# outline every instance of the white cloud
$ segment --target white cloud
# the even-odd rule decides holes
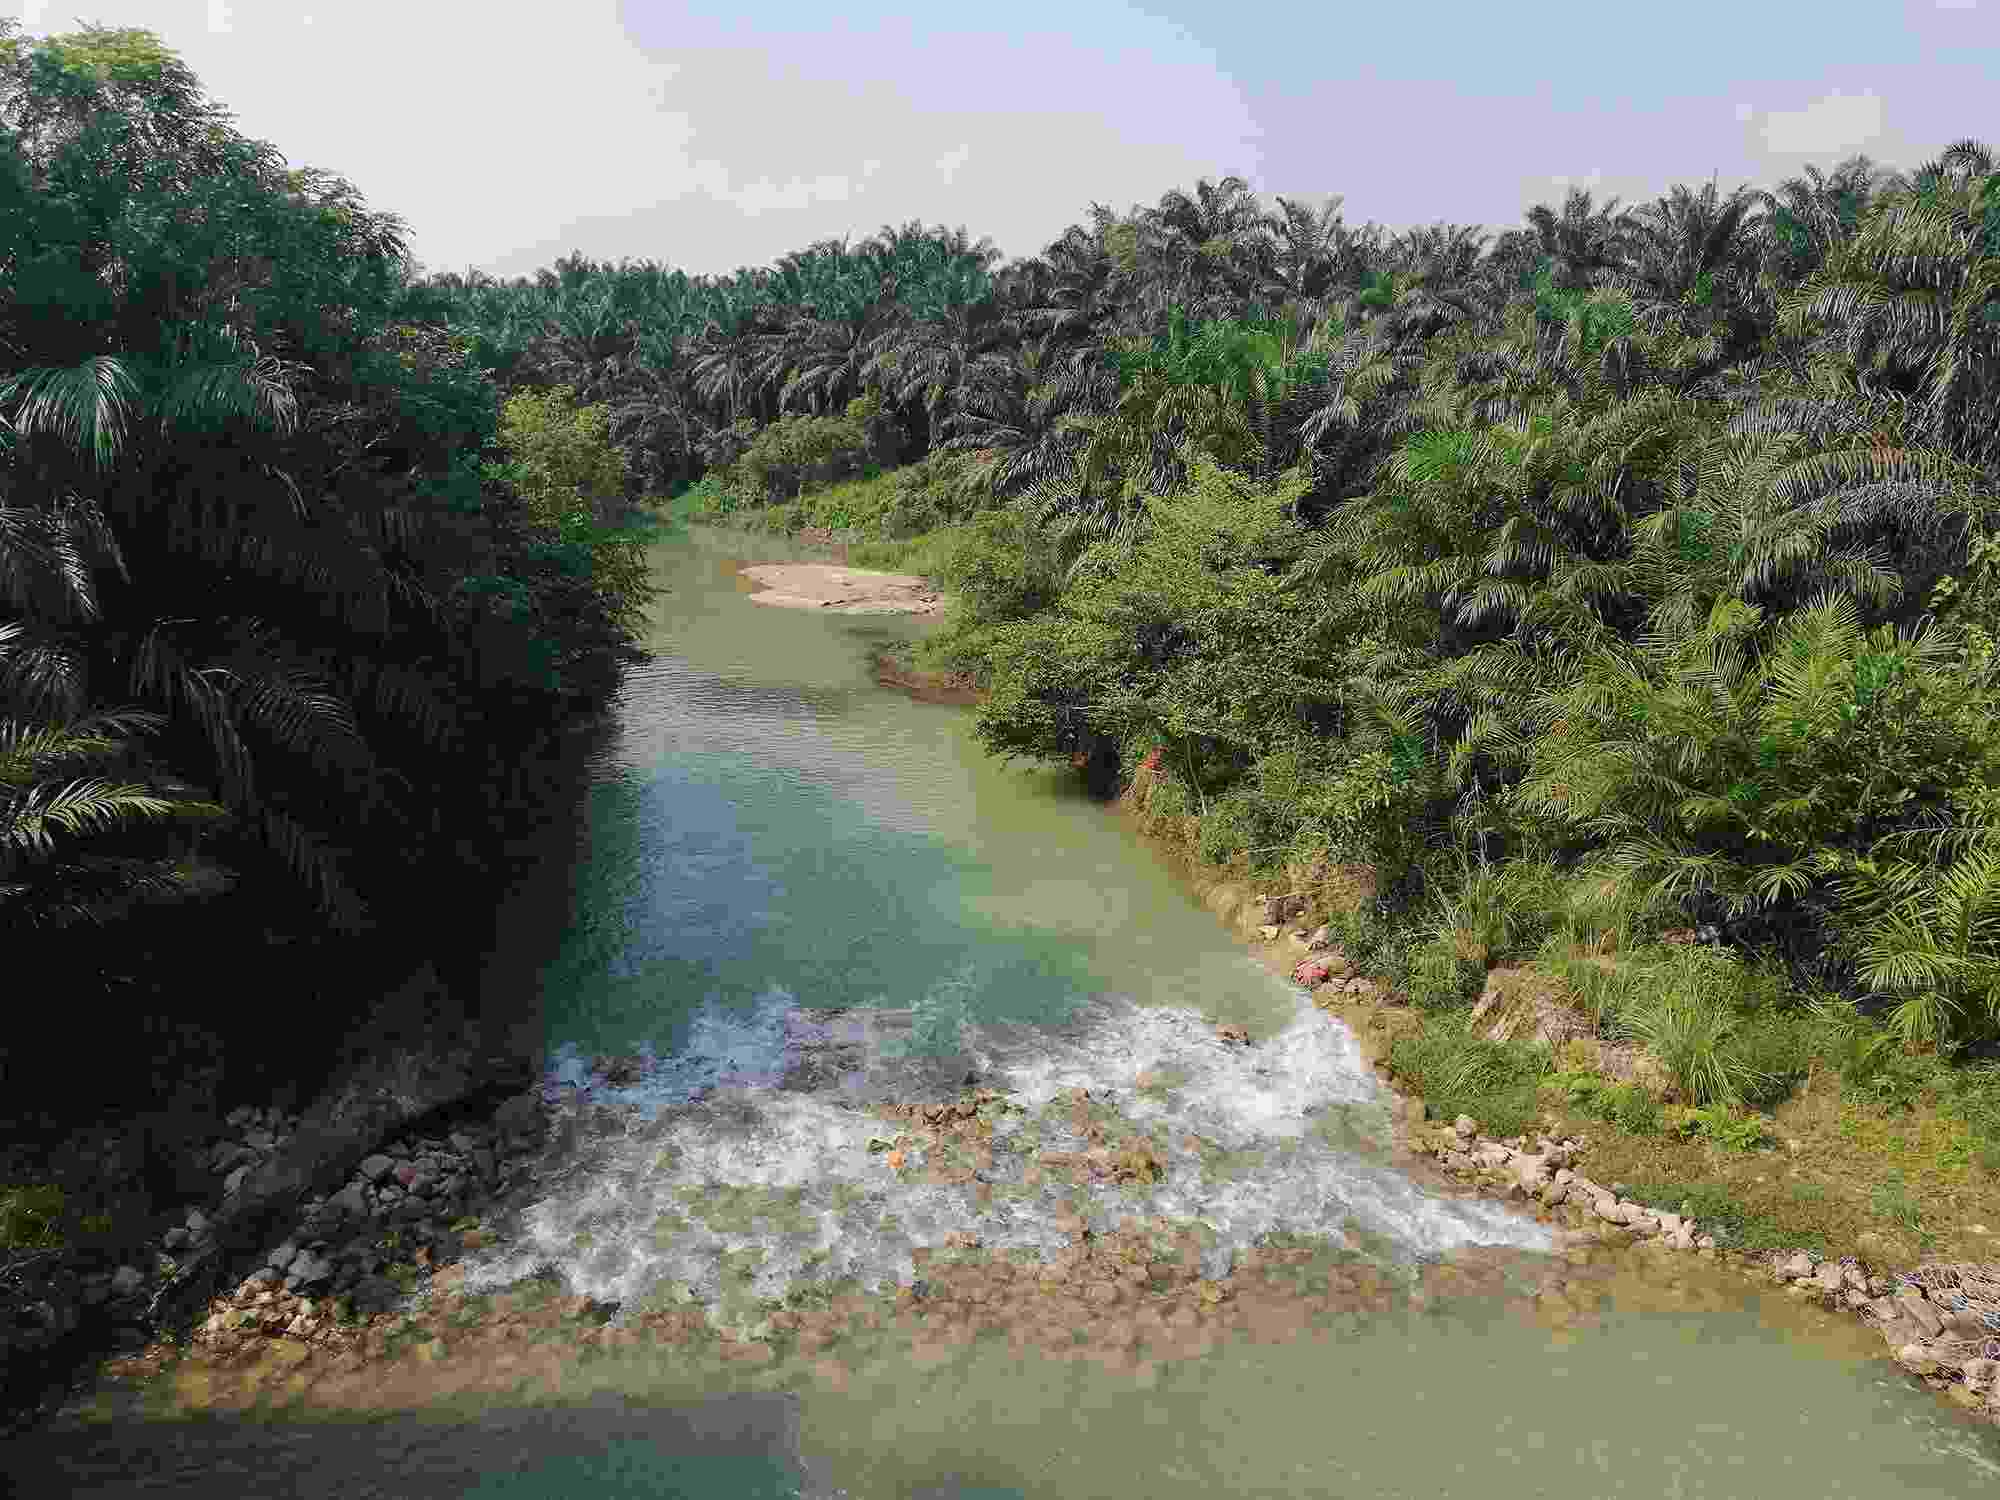
[[[962,144],[953,150],[938,158],[935,163],[936,168],[947,184],[951,183],[957,173],[969,160],[972,154],[972,149],[969,144]]]
[[[1772,111],[1765,116],[1763,134],[1768,149],[1781,154],[1816,155],[1857,150],[1880,138],[1885,123],[1882,99],[1871,90],[1860,94],[1831,93],[1797,111]]]

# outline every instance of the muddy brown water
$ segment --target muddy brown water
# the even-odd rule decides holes
[[[21,1493],[262,1495],[1433,1496],[1973,1496],[2000,1484],[1996,1441],[1894,1371],[1867,1330],[1686,1257],[1568,1249],[1522,1213],[1441,1192],[1397,1163],[1383,1094],[1352,1035],[1250,959],[1119,821],[1055,773],[999,764],[977,749],[965,713],[877,686],[874,657],[924,624],[756,608],[739,583],[742,564],[798,556],[783,544],[696,533],[655,551],[665,585],[652,648],[591,755],[581,842],[577,879],[526,880],[499,915],[487,994],[546,1040],[549,1097],[577,1120],[539,1198],[465,1267],[463,1299],[432,1292],[374,1355],[282,1352],[220,1366],[193,1361],[17,1446],[7,1464]],[[637,1054],[641,1068],[615,1087],[589,1066],[599,1053]],[[968,1110],[940,1123],[889,1106],[954,1099]],[[1248,1047],[1215,1037],[1223,1021],[1248,1028]]]

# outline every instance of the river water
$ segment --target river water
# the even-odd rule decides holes
[[[1871,1334],[1695,1262],[1557,1250],[1550,1230],[1518,1212],[1423,1186],[1390,1159],[1387,1102],[1351,1034],[1249,958],[1122,824],[1057,772],[996,763],[976,746],[966,714],[876,686],[871,655],[922,625],[754,606],[741,565],[796,556],[785,544],[701,532],[661,544],[654,652],[589,750],[583,816],[502,906],[487,992],[542,1029],[552,1101],[588,1099],[567,1168],[468,1272],[468,1287],[490,1293],[551,1272],[622,1326],[674,1308],[784,1352],[769,1362],[692,1359],[639,1343],[503,1400],[440,1367],[396,1397],[396,1416],[220,1429],[153,1424],[94,1472],[175,1472],[160,1443],[198,1447],[210,1494],[265,1492],[216,1478],[237,1465],[281,1494],[1041,1496],[1974,1496],[2000,1482],[2000,1447],[1884,1364]],[[1034,1301],[1104,1269],[1112,1245],[1190,1292],[1231,1276],[1234,1301],[1165,1318],[1073,1311],[1074,1328],[1034,1322]],[[773,1309],[824,1306],[831,1296],[847,1336],[814,1354]],[[878,1105],[959,1100],[968,1108],[941,1131],[885,1117]],[[591,1065],[606,1053],[639,1059],[615,1084]],[[1249,1046],[1221,1042],[1218,1022],[1247,1027]]]

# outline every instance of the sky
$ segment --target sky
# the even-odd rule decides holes
[[[294,164],[334,171],[409,225],[412,254],[428,268],[524,275],[564,254],[660,261],[698,275],[769,263],[790,250],[918,219],[991,238],[1009,259],[1036,253],[1100,201],[1119,211],[1233,172],[1262,194],[1317,202],[1338,194],[1350,225],[1455,222],[1503,231],[1574,185],[1641,203],[1679,182],[1766,185],[1857,151],[1909,168],[1965,136],[2000,144],[1987,104],[2000,71],[2000,0],[1679,0],[1675,5],[1432,3],[1248,6],[1213,0],[1012,0],[1001,8],[787,0],[709,6],[630,0],[3,0],[32,37],[94,24],[147,27],[179,54],[246,135],[274,143]]]

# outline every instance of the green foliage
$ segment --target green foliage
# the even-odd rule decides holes
[[[738,504],[765,504],[802,497],[810,487],[821,487],[860,472],[878,446],[870,431],[881,410],[877,397],[856,397],[839,416],[786,415],[754,432],[740,454],[724,468],[721,484],[734,495]]]
[[[1478,1120],[1487,1134],[1502,1137],[1533,1131],[1540,1111],[1539,1090],[1552,1068],[1547,1049],[1521,1042],[1495,1043],[1475,1035],[1463,1019],[1434,1018],[1420,1033],[1398,1037],[1391,1046],[1388,1064],[1397,1077],[1425,1098],[1434,1114],[1447,1119],[1463,1112]]]
[[[1547,1091],[1570,1107],[1606,1121],[1628,1133],[1638,1135],[1659,1134],[1665,1127],[1665,1114],[1661,1101],[1639,1083],[1615,1083],[1593,1073],[1556,1073],[1544,1085]]]
[[[1683,1137],[1706,1139],[1726,1150],[1742,1153],[1751,1151],[1771,1142],[1767,1120],[1753,1113],[1739,1113],[1725,1106],[1683,1110],[1674,1121],[1672,1130]]]
[[[490,478],[510,484],[523,501],[528,524],[553,536],[539,555],[570,576],[585,579],[602,601],[606,618],[623,628],[636,631],[655,595],[645,557],[651,531],[623,519],[626,461],[608,440],[609,414],[604,407],[578,407],[572,388],[558,387],[549,391],[518,391],[502,405],[497,436],[508,461],[489,467]]]
[[[29,1184],[0,1187],[0,1249],[35,1249],[56,1247],[65,1243],[61,1227],[66,1202],[61,1189],[51,1184]]]
[[[1625,1034],[1642,1043],[1665,1065],[1685,1098],[1698,1106],[1737,1104],[1747,1091],[1763,1087],[1766,1081],[1753,1075],[1748,1053],[1734,1045],[1741,1024],[1735,1003],[1745,987],[1744,967],[1734,956],[1696,945],[1683,945],[1646,966],[1641,988],[1619,1017]]]
[[[1822,1255],[1826,1248],[1822,1232],[1787,1223],[1754,1211],[1717,1184],[1658,1178],[1637,1180],[1629,1185],[1629,1196],[1636,1202],[1692,1218],[1706,1235],[1713,1235],[1719,1247],[1742,1253],[1803,1249]]]

